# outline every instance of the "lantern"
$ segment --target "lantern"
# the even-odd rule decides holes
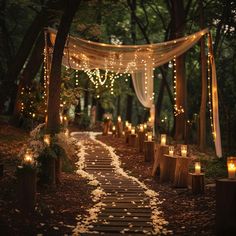
[[[161,134],[161,146],[165,146],[166,144],[166,134]]]
[[[187,145],[181,145],[181,156],[183,157],[187,157]]]

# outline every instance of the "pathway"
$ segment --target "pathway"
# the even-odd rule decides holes
[[[119,166],[120,165],[118,157],[112,148],[95,139],[95,135],[93,133],[87,134],[79,133],[74,133],[73,136],[76,140],[79,152],[77,153],[79,160],[77,164],[78,168],[77,173],[90,180],[90,184],[98,187],[93,192],[95,204],[92,208],[88,210],[88,216],[83,219],[78,215],[78,223],[74,231],[74,235],[89,235],[93,234],[110,235],[120,235],[124,234],[129,235],[154,235],[162,233],[163,235],[171,232],[164,227],[167,223],[162,217],[159,208],[158,194],[149,189],[135,178],[126,174]]]

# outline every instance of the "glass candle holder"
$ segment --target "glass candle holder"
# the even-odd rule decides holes
[[[181,156],[183,157],[187,157],[187,145],[181,145]]]
[[[27,149],[25,155],[24,153],[23,162],[24,164],[31,165],[33,164],[33,154],[32,149],[28,148]]]
[[[132,128],[131,130],[131,134],[135,134],[135,128]]]
[[[169,155],[172,156],[174,155],[174,146],[169,146]]]
[[[118,116],[118,122],[121,122],[121,116]]]
[[[195,174],[200,174],[201,172],[201,163],[199,162],[195,162]]]
[[[165,146],[166,144],[166,134],[161,134],[161,146]]]
[[[152,137],[153,137],[151,132],[150,131],[147,135],[147,141],[152,141]]]
[[[228,177],[230,179],[236,179],[236,157],[228,157],[227,160]]]
[[[146,123],[143,125],[144,129],[147,129],[147,124]]]
[[[140,124],[139,131],[142,132],[144,131],[144,127],[143,124]]]

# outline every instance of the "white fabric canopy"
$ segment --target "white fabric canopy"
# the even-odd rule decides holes
[[[143,106],[151,109],[152,120],[154,123],[153,96],[153,68],[160,66],[168,62],[184,53],[199,41],[201,37],[209,32],[207,28],[191,35],[166,42],[154,44],[142,45],[112,45],[94,42],[70,36],[68,36],[67,42],[64,51],[64,55],[62,61],[63,65],[78,70],[90,70],[97,69],[108,70],[115,73],[128,73],[132,74],[132,79],[137,97]],[[217,85],[216,77],[211,80],[215,89],[212,96],[213,112],[214,128],[215,136],[216,152],[218,156],[222,155],[220,139],[220,129],[218,117],[218,108]],[[50,37],[51,45],[52,49],[54,47],[56,36],[56,31],[52,29],[48,28],[47,31]],[[215,75],[215,70],[214,63],[211,63],[212,67],[212,75]]]

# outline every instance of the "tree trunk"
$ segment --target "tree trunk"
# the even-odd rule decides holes
[[[206,146],[206,112],[207,106],[206,108],[207,98],[207,71],[206,64],[205,45],[205,39],[204,35],[201,39],[200,43],[201,57],[201,78],[202,86],[201,97],[200,116],[200,128],[199,143],[199,147],[201,151],[204,151]],[[204,20],[203,7],[202,0],[199,2],[200,18],[200,24],[201,28],[204,28]]]
[[[130,5],[131,11],[131,16],[130,20],[131,24],[131,34],[132,44],[136,44],[136,22],[135,18],[136,10],[136,0],[127,0],[129,7]],[[127,99],[126,116],[126,120],[129,120],[127,121],[132,122],[132,115],[133,99],[132,95],[127,95]],[[133,90],[132,78],[130,81],[129,87]]]
[[[176,104],[178,109],[182,108],[184,109],[184,113],[180,113],[180,114],[176,116],[176,125],[175,136],[176,140],[181,140],[185,139],[186,133],[185,121],[187,116],[187,107],[186,103],[187,93],[186,85],[185,72],[185,57],[186,56],[182,55],[176,58],[176,93],[177,91],[176,98]],[[172,6],[172,18],[174,23],[173,28],[173,36],[176,38],[183,36],[183,34],[185,23],[185,12],[184,7],[183,0],[175,1],[176,0],[171,0]]]
[[[64,48],[69,30],[74,16],[79,5],[80,1],[67,0],[65,4],[65,10],[62,17],[58,30],[54,47],[49,83],[49,92],[47,114],[47,125],[46,123],[47,130],[50,134],[54,134],[59,132],[60,122],[59,112],[60,106],[60,99],[61,77],[61,69],[62,59]]]
[[[26,86],[30,85],[31,82],[38,72],[42,64],[43,60],[44,39],[44,34],[45,33],[41,32],[34,46],[33,52],[32,52],[27,64],[20,78],[19,85],[18,85],[16,98],[13,115],[14,115],[14,118],[20,117],[19,116],[21,110],[21,106],[20,97],[21,89]]]

